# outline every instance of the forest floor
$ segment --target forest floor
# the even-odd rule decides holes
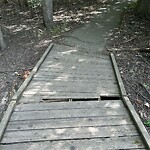
[[[105,5],[105,3],[101,3],[95,4],[94,2],[82,3],[78,4],[74,3],[68,7],[61,5],[61,8],[56,8],[60,5],[55,5],[54,20],[56,24],[51,30],[46,30],[43,24],[41,11],[39,10],[35,13],[31,15],[30,11],[25,9],[21,9],[15,2],[12,1],[4,5],[0,5],[0,22],[4,36],[7,47],[4,51],[0,51],[0,118],[1,118],[7,107],[12,97],[42,55],[49,43],[57,41],[66,33],[80,26],[86,22],[89,22],[93,15],[95,10],[101,5]],[[147,123],[146,127],[150,134],[150,127],[148,127],[150,120],[150,50],[149,52],[150,44],[150,21],[144,20],[135,15],[132,9],[128,8],[128,10],[125,10],[122,16],[120,24],[117,28],[114,29],[114,33],[108,41],[108,45],[106,46],[106,50],[111,50],[115,54],[119,68],[126,90],[131,101],[137,112],[142,120],[144,124]]]

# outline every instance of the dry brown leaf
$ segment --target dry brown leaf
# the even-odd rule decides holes
[[[25,81],[30,74],[30,71],[26,70],[28,71],[24,71],[24,74],[22,78],[23,78]]]

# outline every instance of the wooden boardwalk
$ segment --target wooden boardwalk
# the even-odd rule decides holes
[[[98,98],[102,95],[111,96],[119,96],[119,92],[117,83],[115,79],[115,75],[112,69],[112,65],[109,56],[105,55],[98,55],[94,53],[84,50],[80,50],[70,47],[59,45],[55,45],[50,53],[47,57],[38,71],[35,75],[30,84],[27,88],[23,95],[21,102],[27,102],[36,101],[41,101],[44,99],[79,99]]]
[[[3,134],[1,141],[0,150],[19,150],[17,149],[26,150],[121,150],[119,149],[142,150],[147,149],[145,140],[141,135],[132,118],[122,98],[122,94],[117,80],[115,74],[110,57],[106,55],[100,55],[84,50],[58,45],[54,45],[54,46],[40,67],[23,93],[19,101],[15,107],[8,121],[5,132]]]

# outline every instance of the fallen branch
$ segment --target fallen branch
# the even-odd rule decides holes
[[[8,73],[3,71],[0,71],[1,74],[7,74],[8,76]]]
[[[144,61],[148,66],[150,63],[150,62],[146,60],[141,56],[142,57],[140,57],[142,61]]]
[[[108,51],[124,51],[128,52],[132,51],[145,52],[150,53],[150,48],[127,48],[121,49],[115,48],[113,49],[108,49]]]
[[[127,40],[123,42],[120,43],[123,44],[124,44],[132,41],[136,39],[138,37],[134,37],[132,38]]]

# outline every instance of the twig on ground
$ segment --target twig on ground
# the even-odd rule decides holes
[[[121,49],[117,48],[111,48],[113,49],[108,49],[108,51],[124,51],[128,52],[132,51],[145,52],[150,53],[150,48],[125,48]]]
[[[149,62],[142,57],[144,56],[140,56],[141,60],[145,62],[145,63],[149,65],[150,63],[150,62]]]
[[[146,87],[141,83],[138,84],[142,87],[143,87],[149,96],[150,98],[150,94]]]
[[[129,86],[130,86],[130,87],[136,94],[141,96],[143,99],[143,100],[148,102],[149,103],[150,103],[150,99],[146,98],[143,94],[138,91],[137,91],[133,88],[134,87],[129,84],[131,83],[129,81],[124,79],[124,80],[128,85]]]
[[[0,74],[4,74],[8,75],[8,73],[3,71],[0,71]]]
[[[136,39],[138,37],[134,37],[132,38],[127,40],[121,43],[122,44],[124,44],[132,41]]]

